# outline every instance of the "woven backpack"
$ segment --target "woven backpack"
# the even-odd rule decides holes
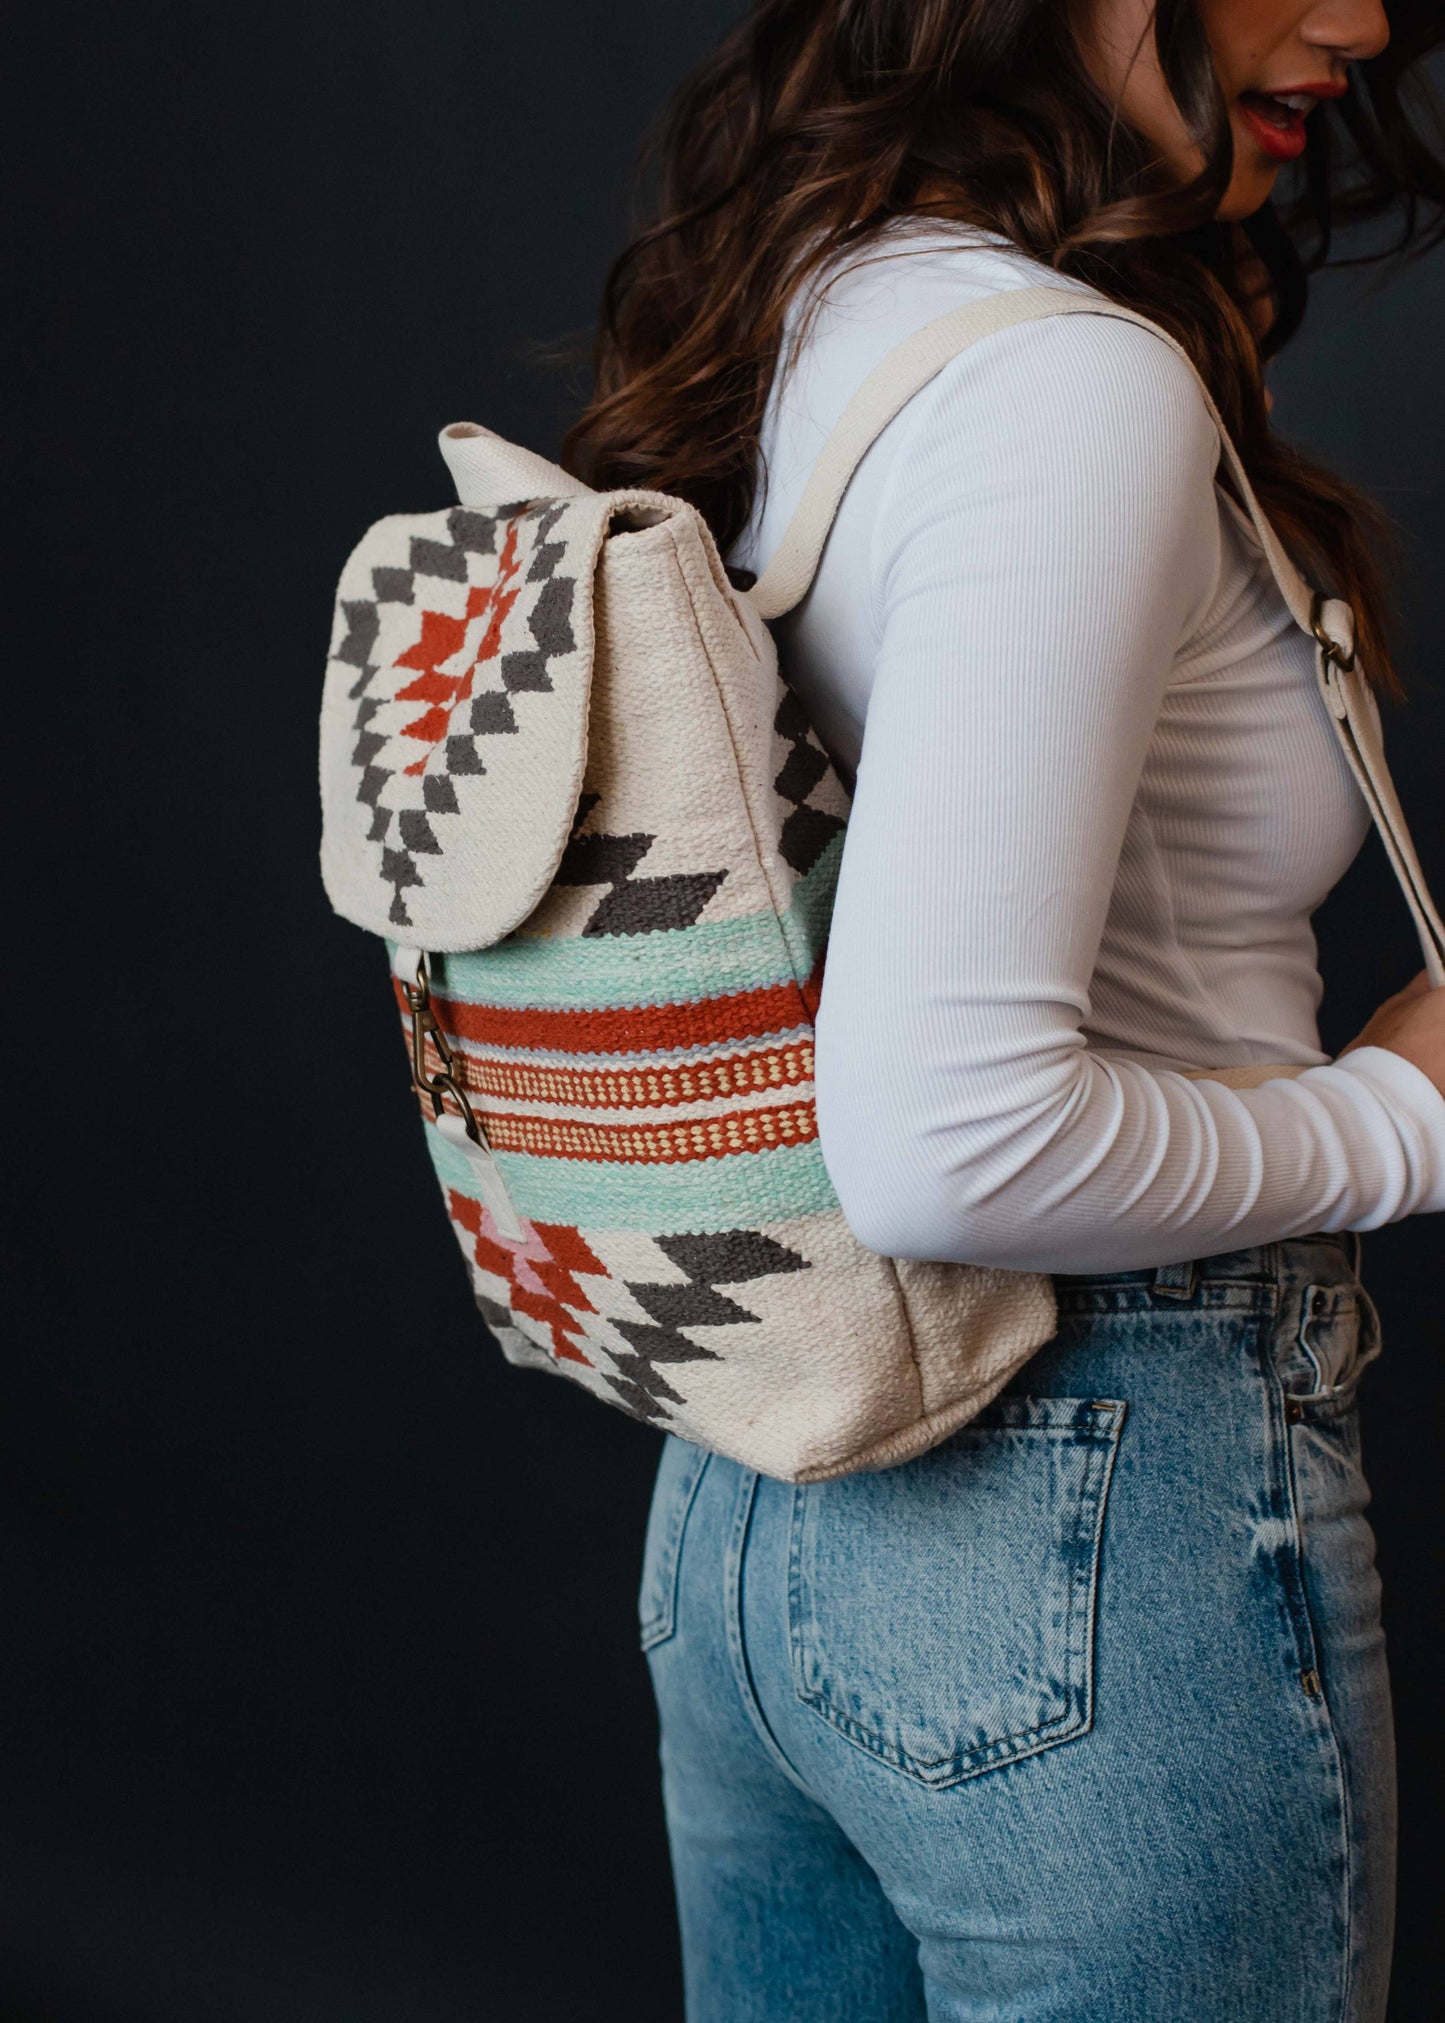
[[[322,716],[323,879],[337,912],[385,939],[431,1154],[482,1317],[512,1363],[564,1373],[613,1405],[778,1478],[811,1481],[906,1461],[968,1422],[1056,1329],[1047,1275],[882,1257],[855,1240],[820,1156],[813,1092],[813,1024],[848,811],[848,793],[781,677],[767,625],[806,595],[846,483],[882,427],[948,362],[988,332],[1045,315],[1093,312],[1155,326],[1087,290],[1028,287],[946,314],[911,337],[864,382],[819,458],[792,526],[752,592],[734,589],[700,516],[680,500],[641,490],[596,494],[551,464],[468,423],[442,432],[460,505],[376,523],[341,576]],[[1445,942],[1385,767],[1374,703],[1355,665],[1349,608],[1311,595],[1264,518],[1213,404],[1223,450],[1293,617],[1316,638],[1319,684],[1413,912],[1433,980],[1445,983]],[[1300,1069],[1198,1070],[1239,1087]]]

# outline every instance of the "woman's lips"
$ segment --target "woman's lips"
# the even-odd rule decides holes
[[[1240,94],[1238,100],[1245,125],[1262,151],[1272,159],[1283,163],[1298,159],[1307,146],[1305,122],[1316,101],[1313,95],[1304,93],[1278,95],[1247,91]]]

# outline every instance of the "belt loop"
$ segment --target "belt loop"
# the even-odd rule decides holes
[[[1156,1269],[1153,1291],[1157,1294],[1186,1301],[1195,1298],[1196,1286],[1196,1272],[1194,1260],[1168,1265],[1162,1265]]]
[[[1357,1231],[1349,1231],[1345,1233],[1351,1256],[1353,1277],[1357,1280],[1361,1279],[1362,1271],[1363,1249],[1361,1233]]]

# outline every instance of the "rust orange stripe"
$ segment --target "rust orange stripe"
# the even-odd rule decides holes
[[[434,998],[435,1009],[445,1032],[482,1047],[542,1049],[576,1054],[654,1052],[711,1044],[740,1043],[812,1022],[821,993],[822,957],[805,986],[792,983],[678,1004],[577,1011],[504,1007]],[[400,985],[393,979],[398,1005],[404,1011]]]

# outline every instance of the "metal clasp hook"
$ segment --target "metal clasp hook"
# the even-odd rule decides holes
[[[412,1020],[412,1067],[414,1086],[429,1099],[435,1116],[439,1118],[443,1112],[445,1096],[451,1096],[459,1111],[469,1139],[484,1147],[487,1142],[464,1089],[457,1078],[455,1058],[433,1010],[425,953],[419,953],[415,985],[401,979],[403,992]],[[428,1074],[424,1044],[429,1034],[441,1065],[441,1072],[435,1075]]]
[[[1325,628],[1322,621],[1322,613],[1326,599],[1323,592],[1315,591],[1312,599],[1310,619],[1310,628],[1322,651],[1324,659],[1332,664],[1342,673],[1352,672],[1356,663],[1356,653],[1353,647],[1347,655]]]

